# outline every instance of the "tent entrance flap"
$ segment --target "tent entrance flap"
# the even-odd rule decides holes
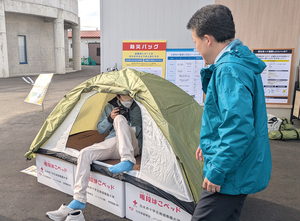
[[[86,100],[79,113],[72,127],[70,134],[71,135],[85,131],[93,130],[97,130],[97,124],[100,118],[100,116],[105,106],[108,102],[110,100],[115,96],[115,94],[103,93],[97,93],[86,99]]]
[[[79,113],[81,110],[87,99],[97,93],[96,91],[92,91],[87,93],[82,93],[79,101],[78,101],[74,107],[61,124],[50,137],[43,145],[41,148],[58,152],[65,152],[67,142],[72,128],[77,118]],[[77,158],[76,154],[71,156],[76,156]]]

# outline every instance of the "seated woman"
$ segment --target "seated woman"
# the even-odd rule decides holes
[[[97,129],[100,134],[104,134],[109,133],[103,142],[96,143],[81,150],[77,162],[77,169],[75,177],[74,193],[73,200],[68,206],[62,205],[58,210],[47,212],[46,216],[53,220],[65,220],[70,212],[73,210],[80,210],[85,208],[86,200],[87,202],[86,191],[88,186],[90,170],[90,166],[93,161],[99,160],[101,161],[109,159],[120,159],[121,162],[108,168],[111,173],[120,173],[132,170],[135,163],[136,163],[135,156],[141,153],[142,141],[142,121],[140,108],[130,96],[124,95],[117,95],[115,98],[108,102],[103,111],[99,123],[98,121]]]

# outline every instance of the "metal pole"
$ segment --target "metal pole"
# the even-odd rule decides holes
[[[42,107],[43,113],[44,123],[45,121],[45,115],[44,106],[42,102]]]

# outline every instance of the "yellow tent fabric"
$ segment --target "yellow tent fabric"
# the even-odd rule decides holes
[[[97,93],[87,100],[82,108],[79,113],[74,124],[70,133],[70,135],[71,135],[82,132],[82,131],[97,130],[97,123],[104,108],[108,101],[112,99],[115,95],[114,94],[98,93]]]

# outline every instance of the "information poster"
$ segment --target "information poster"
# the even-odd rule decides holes
[[[205,65],[204,61],[200,54],[194,49],[187,48],[185,49],[166,49],[166,79],[173,83],[179,87],[194,98],[199,104],[203,104],[203,95],[201,79],[200,71]]]
[[[156,41],[123,41],[123,53],[122,68],[132,68],[136,70],[151,73],[161,77],[165,78],[165,69],[166,47],[166,41],[160,41],[158,40]]]
[[[253,51],[256,55],[258,57],[263,61],[264,61],[267,66],[261,75],[264,87],[266,103],[284,104],[288,104],[289,100],[289,90],[291,71],[292,57],[293,53],[293,49],[254,49]]]
[[[40,74],[36,81],[35,81],[34,85],[29,94],[25,100],[25,102],[31,103],[39,105],[42,105],[43,101],[49,85],[51,81],[53,74]]]

